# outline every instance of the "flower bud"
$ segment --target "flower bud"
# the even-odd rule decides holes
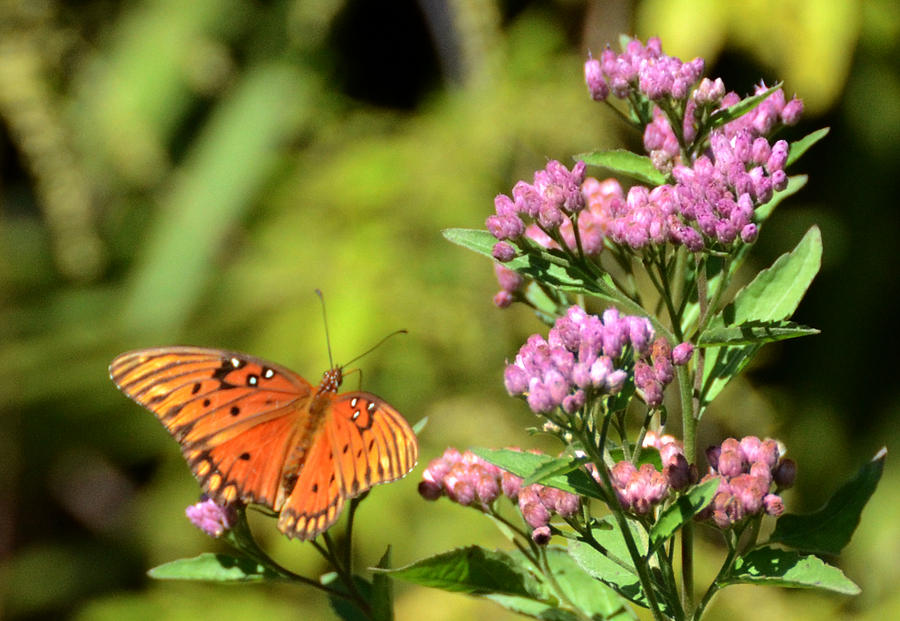
[[[689,342],[683,342],[673,348],[672,353],[672,361],[677,366],[681,366],[687,364],[691,358],[695,347]]]
[[[537,544],[542,546],[548,544],[552,535],[551,529],[546,525],[537,527],[533,530],[531,536],[533,541]]]
[[[796,476],[797,468],[796,464],[793,460],[785,458],[787,459],[782,459],[775,469],[773,475],[774,482],[779,489],[786,489],[792,487]]]

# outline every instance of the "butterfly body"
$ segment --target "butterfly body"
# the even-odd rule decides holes
[[[343,378],[340,366],[326,372],[317,388],[289,369],[241,353],[191,347],[176,347],[139,350],[119,355],[110,365],[110,377],[127,396],[153,412],[178,442],[190,467],[206,493],[219,504],[238,502],[264,505],[279,513],[278,528],[291,538],[311,539],[334,524],[346,502],[377,484],[401,478],[413,468],[417,459],[417,442],[411,427],[395,409],[374,394],[358,391],[337,393]]]

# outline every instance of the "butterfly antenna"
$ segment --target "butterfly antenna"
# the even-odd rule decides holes
[[[405,329],[399,329],[387,335],[377,342],[377,343],[361,354],[355,357],[343,365],[342,366],[344,367],[356,361],[375,350],[390,338],[399,334],[405,334],[409,332]]]
[[[326,343],[329,359],[329,368],[334,368],[333,358],[330,343],[330,339],[326,309],[326,307],[323,294],[320,289],[316,288],[315,292],[320,299],[322,310],[323,320],[325,331]]]

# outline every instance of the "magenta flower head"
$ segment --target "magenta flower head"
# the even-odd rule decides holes
[[[584,66],[585,81],[592,99],[595,101],[604,101],[609,94],[609,87],[603,77],[602,73],[601,64],[599,60],[589,57]]]
[[[233,527],[237,517],[234,505],[222,506],[218,505],[211,499],[204,496],[204,499],[197,503],[186,508],[185,513],[189,520],[197,527],[212,537],[218,538]]]
[[[797,468],[791,460],[782,459],[783,448],[777,441],[770,439],[761,440],[753,435],[739,439],[728,438],[719,445],[711,447],[706,451],[711,471],[702,479],[719,478],[719,489],[711,505],[697,515],[697,520],[709,520],[719,528],[727,529],[748,517],[764,512],[777,517],[784,509],[782,498],[769,490],[773,484],[779,489],[786,487],[785,483],[792,482]]]
[[[520,349],[514,362],[508,365],[504,372],[504,382],[510,396],[523,396],[532,410],[538,414],[547,414],[561,407],[566,413],[573,414],[586,405],[587,395],[614,395],[621,390],[628,376],[624,368],[624,355],[629,352],[636,358],[649,360],[661,346],[652,347],[656,335],[648,319],[635,316],[622,316],[613,308],[605,311],[602,318],[588,314],[579,306],[571,306],[563,317],[558,319],[546,339],[535,333]],[[648,397],[648,403],[661,403],[663,386],[671,379],[671,363],[668,359],[652,366],[645,360],[635,367],[636,381]],[[665,345],[665,355],[661,358],[668,358],[669,350]]]

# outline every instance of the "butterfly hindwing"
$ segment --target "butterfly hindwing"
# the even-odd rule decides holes
[[[304,539],[311,539],[328,528],[335,522],[345,501],[359,495],[377,484],[392,481],[404,476],[414,467],[417,460],[417,441],[410,426],[395,409],[377,396],[363,392],[351,392],[338,395],[332,400],[321,431],[316,437],[295,486],[282,507],[279,528],[288,535]]]

